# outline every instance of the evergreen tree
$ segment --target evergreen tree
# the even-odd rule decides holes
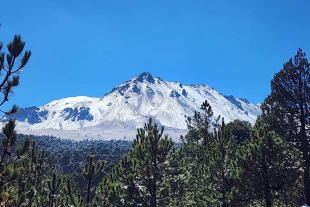
[[[213,111],[211,105],[205,100],[202,104],[200,108],[202,111],[202,121],[200,123],[202,124],[201,131],[202,129],[203,142],[205,146],[206,146],[209,140],[209,133],[211,120],[213,116]]]
[[[111,173],[101,179],[102,180],[97,188],[93,204],[94,207],[102,207],[100,206],[111,207],[117,206],[121,207],[124,206],[124,200],[121,198],[125,197],[125,191],[123,186],[121,182],[117,181],[118,179],[115,178],[116,175],[113,175],[113,173]]]
[[[210,133],[209,133],[212,122],[213,115],[213,111],[211,106],[206,99],[202,104],[200,108],[201,110],[200,112],[196,111],[194,113],[193,117],[187,117],[186,123],[190,133],[188,133],[185,137],[181,137],[181,141],[185,142],[189,142],[194,141],[198,144],[199,142],[203,142],[205,146],[207,145],[209,138]],[[219,118],[215,121],[217,125]]]
[[[71,205],[75,207],[80,207],[88,205],[84,203],[86,203],[85,200],[82,195],[81,190],[78,185],[74,182],[71,181],[71,179],[67,178],[66,187],[64,191],[65,193],[69,198]]]
[[[213,133],[209,133],[213,114],[212,107],[205,101],[202,106],[201,109],[208,108],[205,113],[195,112],[193,117],[187,119],[189,131],[185,138],[181,137],[182,145],[181,144],[182,163],[186,168],[189,173],[188,173],[186,189],[187,206],[228,206],[230,201],[231,193],[233,190],[233,180],[229,170],[230,168],[230,159],[234,156],[233,154],[236,147],[235,141],[223,121],[221,125],[218,124],[218,118],[215,125],[219,129],[215,129]],[[202,107],[207,105],[209,107]]]
[[[92,186],[95,179],[99,178],[102,174],[107,161],[101,160],[94,162],[94,159],[95,155],[90,153],[88,162],[84,164],[84,169],[82,173],[83,177],[86,181],[87,182],[86,193],[86,199],[83,198],[83,194],[81,193],[84,189],[79,189],[76,184],[69,179],[67,179],[67,183],[65,192],[70,199],[71,202],[73,206],[77,207],[86,206],[91,206],[92,200],[92,196],[95,192],[95,188],[96,187]]]
[[[239,179],[238,191],[235,195],[234,201],[236,206],[257,205],[261,204],[267,207],[275,206],[300,206],[293,194],[288,194],[293,191],[297,192],[299,188],[297,184],[300,176],[301,158],[301,153],[273,132],[268,131],[265,125],[259,117],[251,133],[251,137],[250,141],[239,147],[236,154],[235,164],[237,165],[237,171]],[[285,197],[289,196],[289,200]]]
[[[49,203],[48,201],[49,205],[47,206],[52,207],[56,206],[54,205],[56,201],[55,200],[56,195],[57,195],[60,190],[60,185],[62,182],[62,181],[61,177],[57,176],[57,174],[53,173],[52,178],[47,181],[49,192],[48,199],[49,197]]]
[[[186,184],[185,189],[186,193],[184,197],[185,197],[186,202],[185,206],[194,206],[192,205],[202,206],[206,205],[205,192],[205,188],[200,186],[207,184],[206,176],[200,176],[205,174],[205,169],[207,162],[205,155],[207,151],[207,145],[209,141],[210,137],[210,128],[212,120],[213,113],[212,108],[206,99],[200,107],[201,111],[195,111],[193,117],[187,117],[186,121],[189,132],[185,136],[181,136],[181,141],[182,143],[180,152],[181,158],[180,163],[185,166],[185,170],[189,176],[185,176],[186,180]]]
[[[231,169],[231,162],[235,156],[236,144],[235,139],[227,128],[223,120],[221,124],[218,129],[215,129],[211,137],[210,143],[208,145],[207,151],[205,155],[207,161],[207,165],[205,169],[205,174],[201,175],[203,176],[208,175],[208,185],[205,186],[205,191],[208,193],[211,204],[216,206],[227,207],[230,205],[231,196],[234,191],[234,179],[235,173]]]
[[[1,158],[0,163],[0,202],[6,204],[10,205],[12,200],[14,200],[13,192],[17,189],[17,180],[19,176],[20,178],[23,169],[19,167],[18,163],[24,158],[24,154],[26,153],[28,148],[30,144],[30,139],[25,139],[23,145],[16,148],[16,152],[12,152],[12,148],[16,141],[17,135],[15,129],[15,120],[11,119],[3,128],[3,133],[4,137],[2,139],[2,143],[3,149]]]
[[[133,142],[133,149],[125,156],[121,160],[119,164],[115,166],[112,173],[109,177],[108,182],[106,179],[105,183],[111,186],[110,192],[106,192],[111,196],[109,199],[113,204],[115,206],[143,206],[148,207],[167,206],[171,200],[176,196],[179,196],[179,190],[178,186],[180,177],[180,173],[177,169],[176,165],[178,164],[176,159],[174,143],[171,138],[168,138],[168,135],[163,136],[164,128],[158,129],[157,123],[153,124],[151,118],[143,129],[138,129],[136,138]]]
[[[244,121],[237,119],[233,121],[228,123],[226,126],[228,129],[233,135],[236,140],[237,144],[242,144],[246,142],[250,139],[250,132],[252,128],[251,123],[247,121]]]
[[[28,61],[31,55],[31,51],[25,51],[25,52],[22,56],[22,52],[24,49],[25,43],[26,42],[22,41],[21,36],[17,35],[15,35],[13,41],[7,45],[7,48],[9,52],[6,56],[4,52],[1,52],[3,45],[4,44],[0,43],[0,71],[4,77],[2,81],[0,81],[0,90],[2,91],[3,95],[3,96],[0,101],[0,106],[2,105],[9,100],[9,95],[13,93],[13,88],[19,85],[19,75],[17,74],[21,73],[23,68],[24,68]],[[1,111],[3,112],[10,115],[15,113],[19,109],[14,105],[11,110],[7,111]],[[5,57],[6,57],[7,66],[6,64],[5,66],[4,60],[5,62]],[[18,64],[17,66],[15,65]]]
[[[304,173],[303,177],[304,187],[305,203],[310,205],[310,160],[309,156],[310,150],[309,144],[310,138],[309,134],[310,126],[310,79],[310,66],[305,53],[300,49],[298,49],[297,54],[286,63],[284,64],[283,69],[276,73],[271,83],[271,93],[265,100],[261,107],[262,109],[262,117],[267,124],[269,129],[273,130],[286,140],[295,144],[300,150],[302,152],[304,163],[303,169]]]
[[[16,185],[16,180],[20,174],[20,169],[15,168],[13,164],[21,159],[23,155],[26,151],[29,145],[29,139],[26,139],[23,145],[17,149],[16,154],[12,150],[16,141],[15,120],[12,118],[3,128],[2,148],[0,151],[1,155],[0,166],[0,203],[9,205],[11,192]],[[8,55],[1,51],[3,47],[3,43],[0,42],[0,71],[3,78],[0,82],[0,89],[3,95],[0,99],[0,107],[9,100],[9,95],[13,93],[13,88],[19,85],[19,74],[27,63],[31,55],[31,51],[26,51],[22,56],[22,51],[24,50],[25,42],[24,43],[19,35],[15,35],[13,41],[7,45]],[[7,111],[1,110],[0,111],[7,115],[11,115],[18,111],[18,108],[15,104],[11,109]],[[7,63],[5,65],[5,58]]]
[[[26,157],[21,163],[22,174],[20,178],[19,177],[19,182],[18,186],[20,194],[18,194],[18,197],[23,196],[25,197],[24,202],[19,204],[31,206],[39,206],[45,204],[47,205],[49,201],[48,198],[48,191],[47,182],[52,175],[51,174],[54,168],[51,164],[51,158],[47,157],[45,150],[41,151],[37,153],[36,148],[35,142],[32,142],[31,148]]]
[[[87,203],[90,203],[91,199],[91,189],[93,180],[95,179],[101,174],[106,163],[105,161],[100,161],[96,163],[93,163],[94,157],[96,155],[92,154],[90,155],[89,156],[89,162],[85,164],[85,168],[83,174],[85,180],[86,178],[87,182],[86,200]]]
[[[205,177],[200,176],[205,174],[204,170],[208,163],[205,156],[207,152],[207,146],[210,140],[211,132],[210,134],[211,127],[213,120],[213,111],[211,106],[206,99],[200,107],[201,111],[195,111],[193,117],[187,117],[186,121],[189,132],[184,136],[186,137],[181,136],[181,140],[182,144],[180,153],[182,158],[181,160],[183,164],[181,165],[185,166],[189,176],[185,176],[187,181],[187,185],[186,190],[187,192],[186,197],[187,204],[188,206],[195,205],[202,206],[206,204],[205,194],[205,188],[198,191],[198,185],[207,183]],[[218,123],[218,118],[215,122]]]

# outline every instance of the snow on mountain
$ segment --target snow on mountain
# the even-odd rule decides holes
[[[187,129],[185,120],[187,116],[193,115],[194,111],[199,109],[204,100],[208,100],[214,112],[214,117],[220,116],[225,118],[225,122],[227,123],[235,119],[246,120],[253,124],[260,113],[260,109],[258,105],[250,103],[246,98],[234,98],[232,95],[228,96],[223,95],[206,84],[185,86],[178,82],[171,82],[165,81],[158,77],[154,77],[149,73],[145,72],[122,84],[112,89],[112,91],[101,98],[94,98],[83,96],[71,97],[53,101],[41,107],[36,107],[22,108],[15,116],[18,122],[18,129],[23,132],[28,131],[32,132],[46,130],[46,131],[65,130],[74,132],[76,130],[110,130],[116,128],[120,131],[124,129],[135,132],[137,127],[142,127],[149,117],[169,129],[175,132],[179,130],[183,132]],[[2,121],[6,121],[8,117],[4,117]]]

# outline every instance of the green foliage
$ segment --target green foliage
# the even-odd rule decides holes
[[[261,106],[262,110],[262,117],[270,130],[273,130],[288,141],[294,143],[299,148],[302,153],[304,162],[304,173],[303,178],[304,185],[305,203],[310,205],[310,160],[309,156],[310,150],[309,144],[310,114],[309,106],[310,100],[310,66],[305,53],[300,49],[298,49],[297,54],[286,63],[283,65],[283,69],[276,73],[271,83],[271,93],[265,100]]]
[[[209,183],[208,192],[211,198],[212,203],[219,206],[225,207],[229,206],[232,194],[235,189],[234,183],[235,173],[232,169],[231,162],[235,156],[236,144],[235,140],[233,136],[226,126],[223,119],[222,123],[218,129],[213,132],[210,143],[208,145],[206,156],[207,163],[206,172],[209,176]]]
[[[25,139],[23,145],[17,148],[15,153],[12,152],[12,148],[16,141],[15,120],[11,119],[3,128],[3,133],[4,137],[2,139],[2,154],[0,162],[0,202],[6,203],[6,200],[10,200],[8,196],[8,192],[12,192],[16,191],[16,179],[21,176],[21,169],[16,166],[23,158],[23,156],[26,152],[30,144],[30,139]]]
[[[215,125],[219,128],[212,133],[208,131],[206,126],[210,126],[213,113],[210,105],[205,101],[203,105],[208,105],[208,113],[200,114],[202,113],[195,112],[193,118],[188,118],[187,121],[189,128],[188,134],[182,140],[181,150],[182,158],[182,162],[188,171],[185,188],[186,192],[186,202],[185,206],[228,206],[230,198],[234,189],[233,182],[233,172],[231,172],[230,161],[234,156],[234,152],[236,148],[235,140],[225,125],[223,120],[221,125],[217,124]],[[204,139],[204,137],[208,137],[208,139]],[[189,121],[194,120],[194,123]]]
[[[0,166],[0,206],[37,207],[46,206],[102,207],[116,207],[144,206],[148,207],[211,206],[231,207],[236,206],[300,206],[305,202],[310,204],[310,150],[309,146],[310,112],[309,108],[310,98],[310,83],[309,64],[305,54],[300,48],[293,60],[292,57],[275,76],[271,83],[272,91],[262,105],[262,119],[258,119],[253,129],[248,122],[237,120],[227,124],[219,122],[220,117],[214,120],[211,105],[206,101],[202,103],[200,110],[186,120],[189,131],[181,140],[181,148],[177,150],[171,138],[164,134],[164,127],[160,128],[150,120],[142,128],[137,130],[137,135],[129,151],[128,142],[118,141],[84,141],[78,142],[56,139],[52,137],[40,137],[20,138],[15,132],[15,121],[12,117],[3,127],[3,133]],[[22,55],[25,44],[17,34],[11,43],[7,44],[8,54],[0,52],[0,72],[3,77],[0,86],[4,98],[0,100],[0,106],[8,100],[13,88],[19,85],[19,75],[32,54],[28,50]],[[10,110],[2,112],[10,116],[18,111],[18,107],[14,105]],[[4,45],[0,43],[0,51]]]
[[[249,140],[250,138],[250,132],[252,128],[251,124],[247,121],[244,121],[236,119],[236,120],[233,121],[228,123],[226,127],[231,132],[235,139],[238,145],[239,144],[243,144]]]
[[[206,146],[209,140],[209,132],[212,122],[213,115],[213,111],[211,105],[205,100],[202,104],[200,108],[202,112],[199,112],[195,111],[193,117],[187,117],[186,121],[188,129],[189,129],[190,133],[188,133],[185,137],[181,137],[182,140],[190,142],[195,141],[196,143],[201,142],[203,142]],[[217,123],[220,117],[219,116],[215,122]]]
[[[51,163],[51,158],[47,157],[45,150],[37,152],[34,141],[32,142],[31,149],[27,151],[26,157],[14,166],[22,172],[18,179],[18,183],[16,184],[17,192],[18,192],[13,204],[17,206],[32,206],[36,207],[43,206],[59,206],[60,202],[63,198],[61,191],[60,183],[59,183],[63,176],[56,172],[53,165]],[[17,199],[22,198],[24,199]]]
[[[21,170],[14,165],[21,160],[23,155],[25,154],[30,143],[29,139],[25,139],[24,144],[16,149],[16,153],[12,152],[12,148],[16,141],[15,121],[12,117],[7,124],[6,123],[2,130],[3,134],[2,143],[2,153],[0,163],[0,205],[11,205],[12,200],[15,200],[11,196],[17,191],[17,186],[16,188],[18,176],[19,178],[21,174]],[[25,42],[24,43],[19,35],[15,35],[13,41],[8,44],[7,47],[9,53],[7,54],[1,51],[3,47],[3,43],[0,43],[0,73],[3,78],[0,82],[0,89],[3,95],[3,96],[0,100],[0,107],[9,100],[9,95],[13,93],[13,88],[19,85],[19,77],[17,74],[21,72],[24,67],[27,63],[31,55],[31,51],[27,51],[21,56],[22,51],[24,50]],[[18,111],[18,107],[14,104],[11,109],[7,111],[0,110],[2,112],[8,115],[12,115]],[[19,199],[19,202],[23,202],[24,198],[23,193]],[[19,60],[19,64],[16,68],[16,64]]]
[[[79,189],[77,185],[73,185],[75,186],[73,187],[71,182],[70,179],[67,179],[66,188],[64,191],[68,196],[70,199],[71,204],[75,207],[81,207],[83,206],[85,202],[83,198],[78,190]]]
[[[114,167],[112,172],[108,177],[104,179],[101,185],[100,189],[97,193],[97,202],[102,204],[108,200],[114,206],[135,206],[138,204],[144,206],[167,206],[170,200],[178,196],[178,186],[180,178],[180,173],[177,168],[177,163],[174,145],[173,141],[167,135],[163,136],[164,128],[158,129],[157,124],[153,124],[151,118],[143,129],[138,129],[136,138],[133,142],[133,148],[127,155],[122,157],[121,161]],[[99,197],[103,197],[104,199],[98,199]]]
[[[265,204],[266,207],[274,206],[275,204],[283,206],[297,206],[301,205],[298,194],[291,194],[291,192],[298,192],[300,185],[297,184],[300,182],[302,161],[301,160],[301,153],[278,135],[267,130],[266,126],[261,119],[258,119],[251,133],[251,139],[237,150],[235,162],[236,172],[238,176],[238,192],[235,193],[234,203],[235,202],[237,206],[244,206],[248,204],[259,203]]]
[[[3,97],[0,101],[0,107],[4,103],[9,100],[9,95],[13,92],[13,88],[19,85],[19,76],[16,74],[19,74],[28,62],[31,56],[31,51],[25,51],[25,53],[21,56],[22,51],[24,50],[25,43],[26,42],[22,41],[21,36],[17,35],[15,35],[13,41],[7,45],[7,48],[9,52],[10,53],[6,54],[4,52],[0,52],[0,71],[3,75],[4,76],[2,81],[0,81],[0,89],[3,93]],[[4,113],[8,114],[12,114],[17,111],[17,107],[13,106],[11,110],[10,110]],[[1,51],[2,47],[2,42],[1,44],[0,51]],[[5,62],[5,58],[6,60],[6,65]],[[19,60],[19,64],[17,63]],[[17,66],[15,65],[18,64]]]
[[[52,207],[54,206],[54,202],[56,202],[54,200],[60,188],[60,184],[62,183],[62,179],[54,173],[52,174],[52,178],[47,180],[48,187],[49,191],[49,206]]]
[[[51,164],[55,165],[55,169],[59,170],[65,174],[74,174],[79,175],[83,173],[82,164],[89,161],[89,154],[95,154],[94,161],[105,160],[110,164],[105,167],[106,171],[110,171],[114,163],[117,163],[123,155],[127,153],[132,146],[132,142],[125,140],[87,140],[77,141],[66,139],[61,139],[51,136],[41,136],[27,135],[27,136],[19,134],[16,143],[18,145],[22,144],[25,137],[29,137],[32,141],[36,143],[36,147],[38,151],[45,151],[46,155],[51,159]],[[80,176],[74,180],[80,183],[78,185],[86,185],[84,178]],[[98,181],[96,179],[95,183]]]
[[[85,164],[85,168],[83,172],[84,179],[88,180],[87,181],[87,195],[86,202],[89,203],[90,201],[91,186],[92,182],[95,178],[99,176],[103,169],[106,163],[105,161],[98,161],[98,162],[94,164],[93,161],[95,155],[94,154],[90,154],[92,155],[89,155],[89,162]]]
[[[84,165],[84,169],[82,174],[84,179],[87,181],[86,194],[86,200],[83,196],[82,189],[77,185],[69,179],[67,179],[66,187],[65,192],[69,198],[73,206],[78,207],[87,206],[91,206],[92,202],[92,195],[91,197],[92,185],[93,181],[97,178],[102,178],[102,173],[104,168],[106,164],[106,161],[100,161],[94,162],[94,159],[95,155],[90,153],[89,157],[89,161]]]

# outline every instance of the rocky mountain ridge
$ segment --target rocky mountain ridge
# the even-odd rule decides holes
[[[206,84],[185,86],[178,82],[171,82],[165,81],[158,77],[154,77],[149,73],[145,72],[131,79],[112,89],[111,92],[105,95],[101,98],[95,98],[83,96],[71,97],[53,101],[43,106],[35,106],[27,108],[21,108],[15,116],[18,124],[18,129],[22,131],[42,131],[65,130],[69,131],[82,130],[112,130],[114,128],[124,129],[135,132],[137,127],[142,127],[150,116],[157,122],[164,126],[168,129],[173,131],[186,130],[186,117],[193,115],[194,111],[198,111],[203,101],[208,100],[214,112],[214,117],[220,115],[228,122],[238,119],[248,121],[254,125],[256,119],[260,114],[260,109],[258,105],[251,103],[245,98],[236,98],[231,95],[227,96],[222,94]],[[5,122],[10,117],[3,117],[2,121]]]

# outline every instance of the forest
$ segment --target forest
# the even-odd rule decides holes
[[[276,73],[271,81],[271,92],[261,105],[262,114],[253,126],[246,121],[238,120],[228,123],[220,117],[214,119],[212,108],[207,100],[202,103],[200,110],[184,120],[188,127],[188,133],[180,138],[180,142],[176,143],[165,133],[164,127],[160,127],[150,119],[146,121],[144,127],[137,129],[136,138],[131,142],[122,140],[100,141],[76,141],[61,139],[49,136],[28,136],[17,134],[14,114],[19,110],[16,105],[2,113],[13,116],[2,128],[2,141],[0,167],[0,207],[54,207],[58,206],[91,207],[128,207],[141,206],[145,207],[210,206],[232,207],[237,206],[295,206],[310,205],[310,160],[309,156],[310,94],[310,67],[305,53],[299,48],[296,55],[285,63],[280,71]],[[23,53],[25,42],[17,34],[7,46],[8,53],[0,52],[0,68],[2,80],[0,86],[3,95],[0,104],[6,103],[15,86],[19,86],[19,75],[31,56],[30,50]],[[4,44],[0,44],[1,50]]]

